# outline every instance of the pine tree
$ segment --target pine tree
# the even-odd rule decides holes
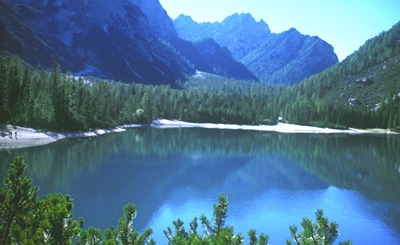
[[[0,238],[1,244],[23,243],[26,238],[23,227],[29,227],[35,218],[34,212],[38,204],[38,187],[31,187],[32,180],[25,176],[26,165],[22,157],[16,157],[8,170],[8,178],[5,179],[5,183],[7,190],[0,189]],[[18,233],[18,236],[14,235]]]
[[[301,225],[303,229],[302,233],[299,234],[297,233],[298,229],[296,225],[290,226],[291,234],[295,245],[299,245],[316,244],[326,245],[333,244],[335,240],[339,237],[338,224],[335,222],[329,222],[329,218],[325,217],[322,209],[319,209],[315,214],[317,223],[313,223],[309,218],[303,218]],[[292,240],[287,240],[287,244],[290,245],[292,244]],[[351,244],[350,240],[340,244]]]

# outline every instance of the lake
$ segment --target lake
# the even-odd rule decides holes
[[[350,240],[355,244],[400,244],[400,135],[298,134],[289,134],[272,132],[192,128],[163,128],[141,127],[129,129],[125,132],[84,139],[69,139],[43,146],[14,150],[0,151],[0,178],[4,179],[8,165],[16,155],[23,155],[28,165],[27,175],[34,179],[34,185],[39,185],[41,194],[57,192],[70,194],[74,201],[74,218],[84,217],[86,227],[93,226],[102,229],[117,225],[125,204],[134,203],[139,211],[133,227],[141,232],[148,227],[152,227],[157,244],[167,244],[162,231],[172,226],[172,221],[180,218],[187,226],[192,219],[204,214],[211,220],[213,204],[217,203],[219,194],[226,194],[229,202],[227,225],[232,225],[247,238],[247,232],[252,228],[269,235],[271,244],[285,244],[286,239],[290,239],[289,225],[297,225],[301,231],[300,223],[304,216],[315,221],[315,211],[322,208],[330,221],[337,221],[341,235],[336,242]]]

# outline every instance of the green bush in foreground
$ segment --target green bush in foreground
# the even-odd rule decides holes
[[[90,245],[101,244],[120,244],[124,245],[133,244],[143,245],[148,244],[152,245],[156,243],[151,238],[153,231],[149,228],[142,233],[135,231],[133,227],[133,221],[137,214],[135,205],[127,204],[124,208],[124,216],[119,220],[117,228],[111,227],[103,232],[97,228],[91,227],[86,230],[82,229],[84,219],[72,220],[73,201],[68,195],[52,194],[44,196],[41,201],[38,197],[38,187],[31,187],[32,180],[25,176],[25,171],[27,166],[22,157],[16,157],[8,170],[8,177],[5,181],[6,189],[0,188],[0,244],[4,245],[9,244],[86,244]],[[244,244],[244,238],[242,234],[236,233],[233,227],[225,225],[228,211],[228,201],[226,195],[219,195],[218,204],[214,204],[213,217],[211,221],[203,214],[198,220],[196,216],[190,224],[190,230],[186,231],[181,220],[173,221],[174,229],[168,227],[164,232],[169,244],[179,245],[194,244],[222,244]],[[293,241],[287,240],[287,244],[332,244],[339,235],[337,222],[329,223],[328,218],[324,217],[322,209],[316,212],[317,223],[313,224],[311,220],[304,218],[301,224],[303,228],[302,233],[298,234],[296,226],[291,226],[290,229]],[[262,234],[258,235],[252,228],[248,233],[250,245],[266,245],[269,241],[268,235]],[[199,220],[204,229],[202,232],[198,232]],[[349,240],[343,244],[352,244]]]

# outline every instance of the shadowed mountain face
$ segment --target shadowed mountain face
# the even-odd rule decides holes
[[[242,62],[255,74],[263,81],[267,81],[276,84],[281,84],[292,85],[299,82],[305,78],[322,71],[338,62],[338,58],[334,52],[333,47],[318,37],[303,35],[293,28],[280,34],[271,35],[269,39],[242,59]]]
[[[245,66],[233,58],[230,53],[225,51],[216,43],[208,43],[208,47],[212,47],[217,52],[209,52],[210,49],[200,50],[203,46],[182,40],[178,36],[171,19],[157,0],[104,1],[86,0],[81,2],[67,1],[60,1],[19,0],[15,1],[2,2],[0,26],[2,44],[0,53],[20,56],[33,66],[46,68],[50,67],[56,55],[63,71],[70,71],[76,75],[91,76],[128,82],[138,82],[150,84],[169,84],[174,87],[178,86],[175,82],[184,79],[196,70],[200,70],[224,76],[248,80],[259,80]]]
[[[145,2],[143,1],[97,1],[93,0],[79,1],[55,1],[21,0],[8,3],[2,3],[1,28],[5,44],[12,43],[1,47],[3,53],[16,54],[29,61],[35,66],[41,65],[49,66],[56,54],[64,71],[69,70],[78,75],[88,75],[128,82],[143,82],[157,84],[161,83],[174,85],[175,81],[183,78],[187,74],[192,74],[194,70],[171,46],[160,40],[159,36],[174,36],[174,29],[164,28],[165,32],[161,34],[160,29],[150,28],[157,23],[150,21],[139,6],[135,2]],[[165,13],[164,17],[171,21]]]
[[[286,84],[291,85],[297,83],[311,75],[320,72],[338,62],[338,58],[334,52],[333,47],[318,37],[312,37],[303,35],[293,28],[285,32],[278,34],[271,33],[267,24],[262,20],[258,22],[249,14],[234,14],[221,22],[209,23],[196,23],[190,17],[182,15],[173,21],[176,29],[181,38],[192,41],[198,41],[208,38],[212,38],[223,47],[226,47],[236,59],[240,61],[254,74],[262,81],[278,84]]]
[[[195,66],[196,70],[229,78],[233,78],[241,80],[246,80],[259,81],[258,77],[253,74],[245,65],[233,58],[230,52],[226,48],[222,48],[216,41],[210,38],[194,42],[187,41],[180,38],[176,38],[170,41],[176,48],[180,54],[186,58]]]
[[[257,80],[278,84],[294,84],[311,75],[321,71],[337,62],[337,58],[331,46],[317,37],[304,36],[294,29],[278,34],[273,34],[266,23],[262,20],[258,22],[249,14],[233,14],[220,23],[196,23],[190,17],[180,16],[174,22],[170,19],[158,0],[101,1],[87,0],[79,2],[52,0],[45,1],[33,0],[1,1],[0,31],[1,35],[1,54],[18,55],[35,67],[49,68],[56,56],[63,71],[70,71],[76,75],[97,77],[108,79],[151,84],[168,84],[177,88],[176,81],[183,80],[198,70],[222,76],[244,80]]]

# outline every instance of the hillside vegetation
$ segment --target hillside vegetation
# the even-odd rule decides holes
[[[341,62],[330,68],[303,81],[299,84],[292,87],[287,95],[289,103],[285,105],[285,117],[300,123],[306,123],[321,120],[328,122],[336,122],[347,126],[368,127],[398,128],[400,124],[400,107],[399,103],[400,97],[400,23],[396,23],[388,32],[383,32],[376,37],[369,40],[358,50]],[[315,111],[310,108],[315,108],[318,115],[314,115]]]
[[[0,57],[0,88],[1,94],[0,121],[12,124],[59,130],[84,130],[97,127],[113,127],[120,124],[149,122],[156,118],[176,119],[195,122],[235,123],[242,124],[275,124],[280,116],[286,122],[329,127],[374,127],[400,129],[400,68],[400,24],[396,24],[392,29],[370,40],[356,52],[340,63],[291,87],[271,85],[255,82],[239,81],[199,72],[184,84],[184,89],[173,89],[168,86],[155,86],[132,83],[126,84],[97,79],[77,78],[70,74],[62,74],[56,60],[51,72],[33,70],[28,68],[21,59],[14,57]]]

